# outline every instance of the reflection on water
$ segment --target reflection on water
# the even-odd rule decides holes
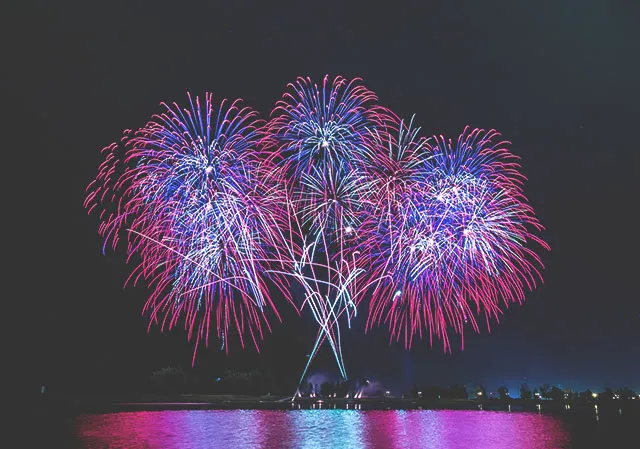
[[[79,416],[75,422],[76,436],[82,448],[148,448],[191,449],[208,447],[241,449],[252,448],[406,448],[412,447],[453,449],[496,448],[514,448],[533,449],[570,447],[571,437],[562,421],[549,415],[530,413],[481,412],[469,411],[417,411],[300,410],[290,411],[260,410],[185,410],[181,411],[160,411],[128,412]]]

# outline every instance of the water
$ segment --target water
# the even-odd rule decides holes
[[[161,448],[172,449],[227,448],[239,449],[252,448],[414,448],[472,449],[476,448],[515,449],[626,447],[640,447],[636,429],[637,423],[617,414],[606,418],[588,415],[570,414],[560,416],[541,413],[518,413],[485,411],[425,410],[392,410],[374,411],[346,410],[176,410],[124,412],[97,414],[85,414],[69,418],[67,424],[69,428],[61,447],[90,448]]]

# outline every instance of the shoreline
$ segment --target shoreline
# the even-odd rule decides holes
[[[598,413],[621,412],[640,414],[640,400],[618,400],[602,402],[592,401],[566,401],[506,399],[436,399],[381,397],[352,399],[342,398],[296,398],[276,396],[219,395],[201,394],[169,395],[75,396],[76,397],[51,396],[39,397],[30,408],[44,412],[73,414],[173,410],[286,410],[311,409],[324,410],[333,409],[362,410],[460,410],[555,413],[560,412]]]

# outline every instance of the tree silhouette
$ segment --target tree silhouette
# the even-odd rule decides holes
[[[151,380],[158,391],[165,393],[178,393],[183,392],[187,384],[187,375],[181,367],[166,367],[154,371],[151,376]]]
[[[540,386],[540,396],[545,399],[551,399],[551,395],[552,387],[550,384],[544,384]]]
[[[614,394],[612,389],[608,387],[605,390],[598,395],[598,399],[602,401],[608,401],[613,399]]]
[[[457,384],[453,384],[449,389],[447,393],[447,397],[454,399],[468,399],[468,393],[464,385]]]
[[[634,397],[634,393],[631,389],[627,387],[624,387],[617,390],[616,393],[619,397],[619,399],[623,399],[626,400],[631,399]]]
[[[509,391],[507,387],[503,385],[497,389],[497,391],[501,400],[505,400],[505,399],[509,398]]]
[[[560,387],[554,386],[551,389],[550,394],[550,398],[555,401],[560,401],[564,399],[564,391],[559,388]]]
[[[520,387],[520,398],[524,400],[528,400],[532,399],[532,393],[527,383],[523,383]]]
[[[442,388],[438,386],[431,386],[427,388],[426,388],[424,392],[423,396],[428,399],[440,399],[442,394]]]
[[[478,385],[475,390],[476,397],[479,399],[483,399],[487,398],[486,388],[482,385]]]
[[[580,392],[578,396],[580,401],[589,401],[593,400],[593,394],[591,390],[589,389],[587,389],[586,391]]]

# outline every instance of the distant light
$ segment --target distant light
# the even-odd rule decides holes
[[[346,228],[345,226],[345,232],[348,234],[352,232],[353,232],[353,228],[351,226],[347,226]]]
[[[483,395],[482,391],[481,391],[477,392],[478,397],[479,396],[482,396]]]
[[[205,172],[207,175],[211,173],[213,171],[213,167],[211,166],[207,166],[205,170]]]
[[[322,148],[327,148],[329,145],[328,141],[325,139],[323,139],[322,144],[321,143]]]
[[[599,397],[598,396],[598,393],[592,393],[592,397],[595,398]]]

